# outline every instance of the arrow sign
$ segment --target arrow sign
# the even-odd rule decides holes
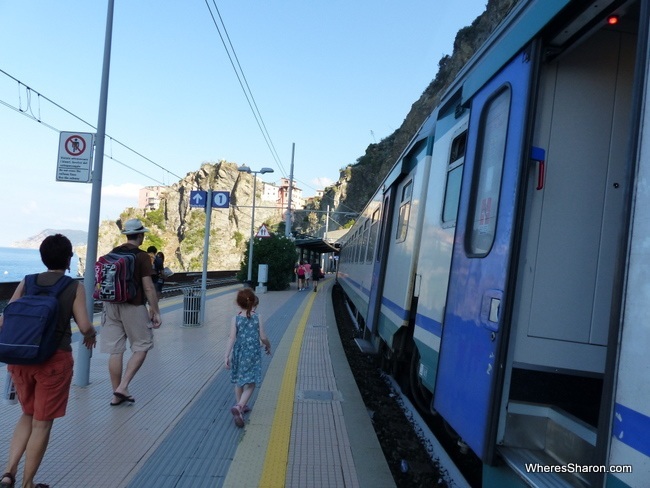
[[[190,208],[205,208],[207,199],[207,191],[190,191]]]
[[[228,208],[230,200],[230,191],[214,191],[212,195],[212,205],[211,203],[212,208]]]

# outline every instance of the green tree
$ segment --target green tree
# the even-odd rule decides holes
[[[296,258],[296,248],[293,240],[280,235],[275,235],[269,238],[254,238],[253,243],[252,280],[254,285],[258,283],[258,268],[259,264],[268,264],[268,281],[266,285],[268,290],[275,291],[287,289],[290,285],[293,275],[293,271]],[[237,276],[239,280],[246,281],[248,274],[248,252],[246,252],[242,261],[240,270]],[[249,249],[250,241],[247,241],[246,248]]]

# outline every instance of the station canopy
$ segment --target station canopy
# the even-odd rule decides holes
[[[297,248],[302,249],[316,253],[337,253],[341,250],[339,244],[335,243],[330,243],[319,237],[316,237],[304,234],[297,234],[294,241]]]

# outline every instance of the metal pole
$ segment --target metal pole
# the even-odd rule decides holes
[[[251,171],[254,179],[253,192],[252,214],[251,221],[251,226],[249,246],[248,267],[248,281],[250,286],[254,288],[252,281],[252,273],[253,251],[254,228],[255,212],[256,190],[256,182],[258,171]]]
[[[327,238],[328,230],[329,219],[330,205],[327,205],[326,219],[325,228],[324,240],[328,239]]]
[[[291,233],[291,213],[292,195],[293,177],[294,165],[295,143],[292,143],[292,153],[289,182],[288,197],[287,212],[285,218],[285,237],[289,237]]]
[[[199,324],[203,326],[205,315],[205,308],[207,289],[207,272],[209,249],[212,205],[212,188],[208,189],[206,207],[206,219],[204,235],[203,263],[201,287],[200,312],[199,313]]]
[[[103,65],[97,128],[95,158],[92,176],[92,187],[86,258],[84,276],[84,286],[86,297],[86,306],[92,322],[94,313],[94,302],[93,298],[94,284],[94,264],[97,259],[98,231],[100,216],[101,194],[106,126],[106,119],[111,49],[114,1],[108,0]],[[74,379],[77,386],[87,386],[89,382],[90,359],[92,355],[92,351],[84,347],[80,341],[77,351]]]

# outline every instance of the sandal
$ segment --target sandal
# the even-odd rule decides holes
[[[0,482],[0,488],[13,488],[15,485],[15,476],[9,472],[5,472],[0,479],[1,480],[5,479],[6,478],[10,480],[9,484],[5,482]]]
[[[242,408],[237,404],[231,408],[231,414],[232,412],[234,422],[237,427],[242,428],[244,425],[244,420],[242,414]]]
[[[37,483],[39,484],[34,485],[34,488],[50,488],[50,485],[41,483]]]

